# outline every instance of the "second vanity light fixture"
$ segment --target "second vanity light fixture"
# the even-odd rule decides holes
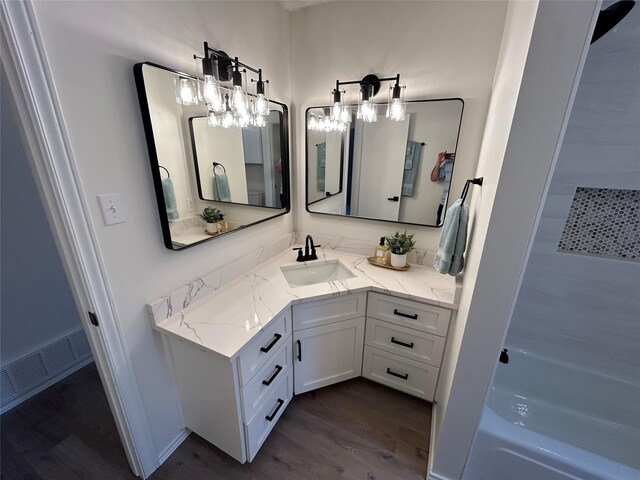
[[[357,107],[356,118],[369,123],[376,122],[378,117],[377,112],[377,104],[373,103],[373,98],[379,91],[382,82],[396,82],[389,86],[386,118],[396,121],[401,121],[405,119],[406,106],[404,101],[406,86],[400,84],[400,75],[398,74],[394,77],[380,78],[373,74],[368,74],[362,80],[350,81],[336,81],[336,88],[331,91],[332,106],[325,116],[319,118],[311,117],[309,124],[309,130],[334,131],[345,131],[351,119],[350,106],[343,101],[346,91],[340,89],[341,86],[358,84],[360,89]]]
[[[213,49],[208,46],[208,42],[204,42],[204,55],[202,59],[203,81],[182,77],[175,77],[175,96],[178,103],[184,105],[197,105],[202,101],[208,106],[208,125],[213,126],[219,126],[224,128],[254,126],[262,127],[266,125],[265,118],[270,113],[268,89],[269,81],[262,78],[262,69],[256,69],[239,61],[238,57],[232,58],[222,51]],[[256,84],[255,94],[247,94],[247,70],[258,76],[257,80],[251,77],[251,82]],[[231,81],[231,87],[222,83]],[[196,54],[193,58],[200,58]]]

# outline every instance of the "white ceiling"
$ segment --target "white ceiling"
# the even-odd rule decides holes
[[[297,10],[314,5],[328,2],[333,0],[279,0],[279,2],[286,10],[293,11]]]

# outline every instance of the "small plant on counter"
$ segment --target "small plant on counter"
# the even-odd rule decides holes
[[[406,254],[415,249],[415,241],[413,240],[414,234],[408,235],[406,229],[404,233],[396,232],[394,235],[386,237],[386,241],[387,245],[392,253],[398,255],[402,255]]]
[[[199,216],[207,223],[215,223],[220,220],[222,215],[220,210],[214,207],[205,207],[202,212]]]

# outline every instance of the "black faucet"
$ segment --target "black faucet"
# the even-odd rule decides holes
[[[300,262],[304,262],[318,259],[316,252],[316,247],[321,247],[321,245],[314,245],[313,239],[312,239],[311,235],[307,235],[304,250],[304,255],[301,247],[295,248],[293,249],[298,251],[298,253],[296,261]]]

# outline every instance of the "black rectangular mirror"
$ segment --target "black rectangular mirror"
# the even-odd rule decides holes
[[[282,103],[269,101],[270,113],[264,116],[263,125],[225,128],[221,126],[209,126],[207,119],[208,107],[202,102],[189,105],[180,104],[176,99],[176,82],[186,79],[198,84],[202,79],[155,64],[146,62],[134,65],[134,72],[148,147],[155,190],[165,246],[172,250],[180,250],[287,213],[289,208],[288,108]],[[215,208],[224,218],[208,225],[200,216],[206,207]]]
[[[456,160],[456,151],[464,104],[461,98],[435,100],[422,100],[407,102],[405,120],[394,121],[379,115],[376,122],[365,122],[355,117],[356,106],[349,106],[351,119],[344,131],[336,130],[327,119],[329,107],[310,107],[306,113],[306,209],[310,212],[437,227],[442,225],[449,200],[449,190]]]

